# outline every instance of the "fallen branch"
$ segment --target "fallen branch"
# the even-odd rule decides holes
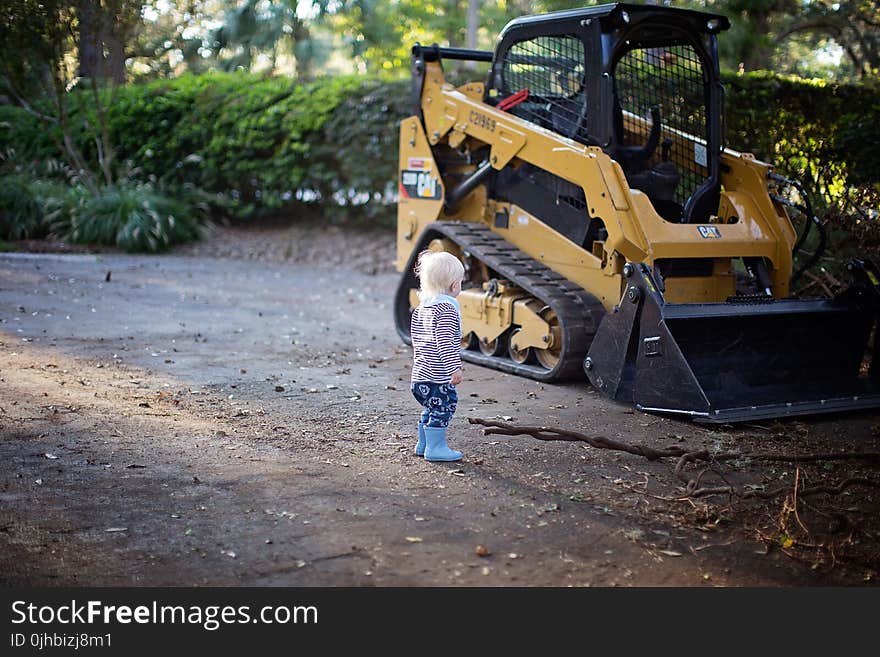
[[[803,291],[813,286],[818,285],[823,289],[827,296],[833,297],[834,295],[831,289],[826,285],[824,281],[817,277],[809,271],[805,271],[804,273],[809,280],[810,278],[811,284],[802,290]]]
[[[530,435],[539,440],[552,441],[564,441],[585,442],[595,448],[622,451],[635,455],[642,456],[652,461],[670,457],[680,457],[686,454],[689,450],[674,446],[660,450],[645,446],[634,445],[603,437],[593,437],[577,432],[545,427],[519,427],[501,422],[476,418],[468,418],[469,423],[484,426],[484,435]]]
[[[797,496],[798,492],[798,485],[800,477],[800,469],[796,468],[795,479],[792,498],[792,509],[796,520],[804,532],[809,536],[811,533],[802,521],[798,512],[798,500]]]
[[[726,486],[699,486],[707,469],[702,470],[695,479],[686,477],[684,469],[688,463],[707,462],[713,463],[741,459],[796,463],[841,460],[879,460],[879,452],[846,452],[807,454],[798,454],[723,452],[713,454],[705,449],[690,449],[685,447],[671,446],[660,450],[646,446],[636,445],[599,436],[590,436],[575,431],[545,427],[516,426],[502,422],[477,418],[468,418],[468,423],[483,426],[485,435],[530,435],[538,440],[584,442],[595,448],[626,452],[653,461],[674,457],[678,459],[674,469],[675,476],[685,484],[685,496],[673,499],[681,500],[712,495],[725,495],[743,498],[761,498],[770,499],[789,492],[788,487],[780,487],[772,490],[738,489],[725,480]],[[853,476],[835,485],[820,485],[809,488],[801,488],[797,493],[801,498],[822,493],[837,495],[853,485],[880,488],[880,481]]]
[[[685,447],[672,446],[659,450],[651,447],[631,444],[600,436],[591,436],[575,431],[545,427],[516,426],[502,422],[477,418],[468,418],[468,423],[484,426],[484,435],[530,435],[537,439],[547,441],[561,441],[584,442],[595,448],[621,451],[646,458],[651,461],[667,458],[685,459],[681,466],[690,461],[700,460],[724,461],[742,459],[799,463],[819,461],[848,460],[880,460],[880,452],[839,452],[804,454],[722,452],[711,454],[706,449],[696,450]]]
[[[768,491],[758,490],[745,490],[739,491],[730,485],[721,487],[703,488],[695,488],[688,493],[688,497],[697,497],[721,494],[734,495],[744,498],[758,497],[768,499],[789,493],[789,487],[780,487]],[[823,485],[800,489],[798,493],[799,497],[807,497],[823,493],[831,495],[838,495],[848,488],[854,486],[880,488],[880,482],[866,478],[852,477],[844,480],[835,485]]]

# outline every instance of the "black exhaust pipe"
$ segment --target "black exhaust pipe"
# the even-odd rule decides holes
[[[447,212],[452,213],[456,211],[459,205],[476,187],[480,185],[492,170],[491,163],[487,160],[482,163],[467,177],[446,195],[444,206]]]

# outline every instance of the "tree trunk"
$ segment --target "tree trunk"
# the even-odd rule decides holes
[[[125,45],[121,37],[118,33],[118,26],[110,24],[105,36],[105,42],[107,47],[108,55],[106,62],[106,74],[115,84],[120,85],[125,83],[126,74],[125,67]]]
[[[476,49],[477,45],[477,36],[479,25],[479,17],[481,0],[468,0],[467,19],[466,47],[470,49]]]
[[[454,24],[454,21],[460,16],[459,11],[459,0],[447,0],[447,20],[445,32],[445,36],[449,46],[452,47],[456,47],[458,43],[459,26]]]
[[[79,22],[79,75],[84,78],[93,78],[101,83],[111,79],[116,85],[125,83],[125,35],[127,16],[121,13],[125,9],[120,2],[118,7],[112,3],[104,8],[99,0],[78,0],[77,11]]]
[[[481,0],[468,0],[466,27],[466,47],[469,49],[476,49],[477,45],[477,36],[479,25],[479,17],[481,4]],[[469,70],[476,70],[476,62],[468,61],[465,64],[465,68]]]
[[[95,0],[79,0],[77,7],[77,11],[79,22],[79,75],[85,78],[96,77],[101,80],[104,76],[103,63],[103,45],[101,35],[101,11]]]
[[[772,44],[769,43],[767,36],[770,28],[768,15],[755,13],[749,25],[752,32],[752,39],[748,42],[747,52],[743,53],[741,65],[744,71],[765,70],[770,68],[770,62],[773,52]]]

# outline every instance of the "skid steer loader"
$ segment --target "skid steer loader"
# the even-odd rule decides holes
[[[503,29],[494,52],[415,45],[411,51],[413,115],[400,123],[397,267],[402,274],[394,305],[397,331],[408,342],[411,309],[417,304],[414,261],[424,249],[445,249],[463,259],[467,279],[460,297],[464,360],[543,381],[559,381],[585,375],[602,394],[649,412],[680,414],[705,422],[732,422],[880,406],[880,360],[869,346],[880,303],[880,274],[870,261],[851,262],[852,286],[834,298],[792,298],[793,254],[817,219],[783,191],[796,183],[775,173],[771,165],[724,146],[724,94],[719,75],[717,36],[730,25],[723,15],[645,5],[610,4],[516,19]],[[490,64],[488,79],[455,87],[444,80],[443,60],[471,60]],[[806,219],[799,237],[788,206],[798,206]]]

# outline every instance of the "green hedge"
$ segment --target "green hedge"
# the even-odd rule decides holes
[[[259,78],[243,74],[225,75],[215,74],[201,77],[186,76],[180,79],[127,88],[113,108],[112,116],[113,136],[123,156],[132,159],[147,174],[171,184],[191,183],[203,189],[223,194],[239,214],[246,215],[256,208],[273,209],[283,205],[288,195],[301,189],[314,188],[325,176],[310,164],[314,139],[337,106],[360,88],[362,82],[355,78],[330,78],[305,86],[295,84],[284,78]]]
[[[298,201],[332,201],[332,205],[357,206],[371,215],[388,208],[384,193],[393,188],[396,178],[397,122],[408,113],[408,83],[351,77],[324,78],[304,86],[284,78],[266,78],[252,75],[217,73],[122,87],[109,112],[109,128],[119,161],[130,161],[131,175],[174,189],[188,184],[214,194],[213,200],[224,212],[240,219],[258,213],[274,212]],[[19,159],[38,160],[59,156],[50,133],[36,118],[14,107],[0,107],[0,150],[14,148]],[[88,131],[90,107],[87,94],[72,94],[74,137],[89,159],[96,160],[95,144]]]
[[[738,150],[752,152],[760,159],[775,163],[779,169],[793,175],[806,176],[808,182],[833,197],[842,181],[855,186],[880,184],[880,162],[875,152],[880,143],[880,89],[875,85],[833,84],[825,81],[783,77],[764,72],[742,75],[725,75],[727,99],[727,140],[729,145]]]
[[[880,141],[880,85],[833,84],[826,81],[784,77],[763,72],[742,75],[726,75],[727,109],[727,143],[738,150],[752,152],[760,159],[774,163],[779,172],[802,181],[813,193],[814,210],[825,221],[830,239],[829,249],[820,265],[837,271],[852,254],[877,259],[880,251],[880,161],[876,154]]]
[[[123,87],[110,111],[110,134],[118,150],[118,159],[132,162],[133,175],[171,189],[193,186],[210,193],[215,204],[236,218],[277,211],[297,201],[316,201],[325,206],[347,205],[389,218],[394,212],[387,199],[396,178],[399,120],[409,114],[409,81],[355,77],[323,78],[303,86],[285,78],[218,73]],[[817,210],[833,213],[845,196],[845,184],[856,186],[862,200],[880,189],[880,160],[874,153],[880,142],[880,89],[862,85],[838,85],[785,78],[766,73],[724,75],[727,89],[727,145],[776,163],[778,171],[804,180],[821,195]],[[38,160],[58,155],[49,134],[37,120],[15,107],[0,107],[0,151],[13,147],[21,157]],[[89,158],[96,155],[84,120],[89,111],[89,94],[74,95],[73,121],[77,138]]]

